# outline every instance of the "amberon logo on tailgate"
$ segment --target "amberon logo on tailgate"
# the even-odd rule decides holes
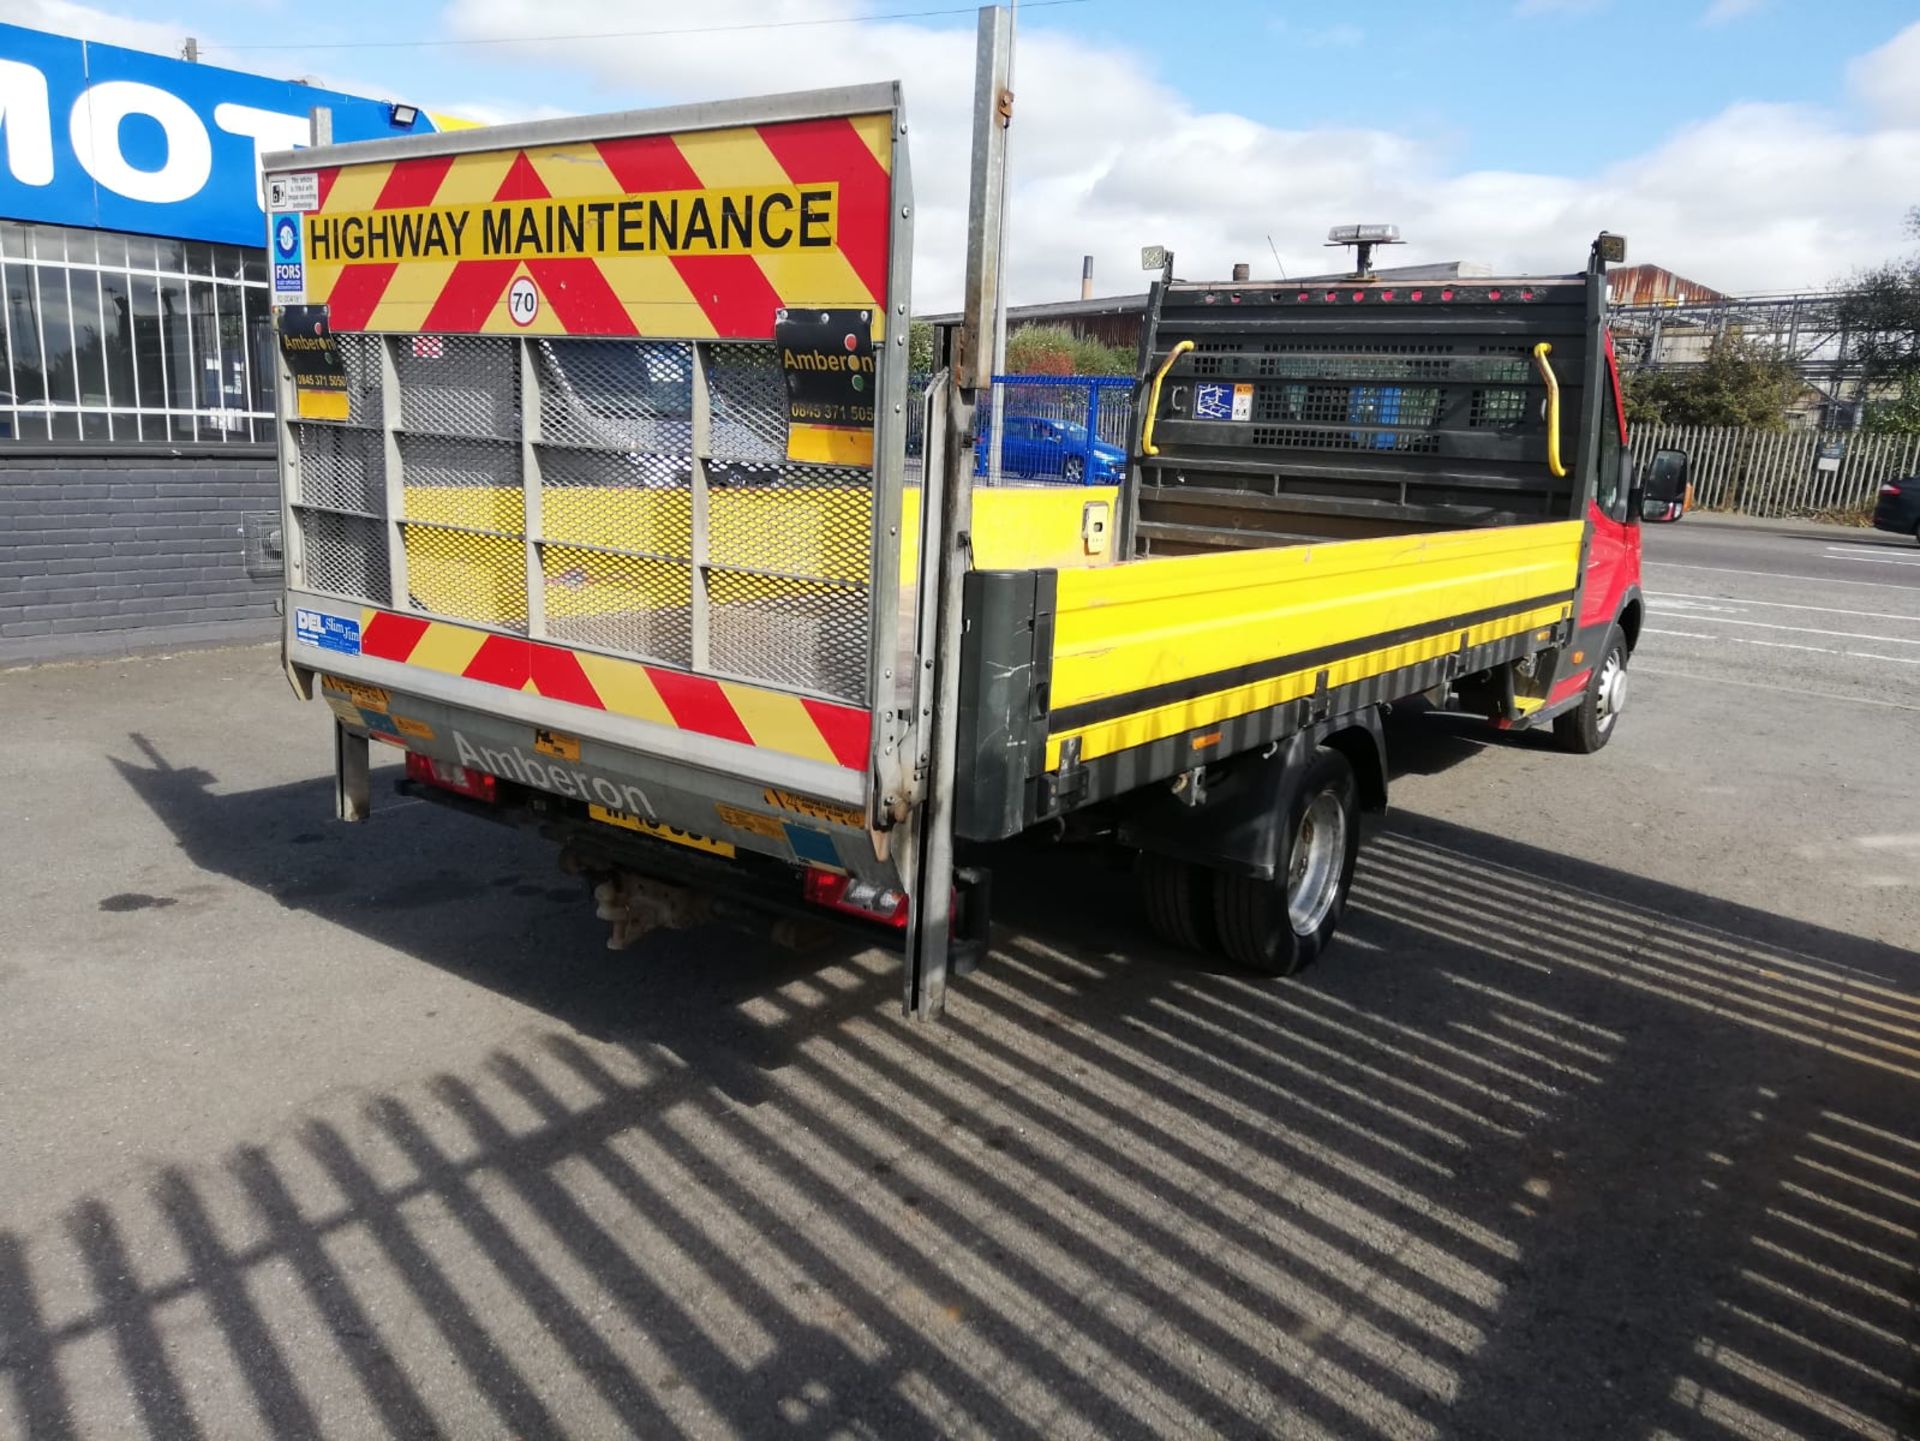
[[[618,783],[570,765],[558,763],[528,754],[517,747],[498,749],[477,746],[456,730],[453,737],[462,766],[637,816],[652,818],[658,814],[643,788],[623,781]]]

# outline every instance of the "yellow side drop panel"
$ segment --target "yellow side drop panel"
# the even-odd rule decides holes
[[[687,607],[690,603],[691,493],[673,488],[554,487],[541,495],[549,587],[545,601],[550,619]],[[410,588],[425,610],[487,624],[517,626],[526,620],[524,549],[510,534],[524,529],[522,493],[517,487],[409,486],[405,489],[406,548]],[[709,561],[716,568],[762,569],[776,552],[781,569],[835,581],[862,583],[867,579],[870,493],[854,488],[763,489],[715,487],[709,499]],[[1102,566],[1110,561],[1117,492],[1114,487],[1008,486],[974,491],[974,561],[984,570]],[[907,486],[903,499],[902,578],[910,585],[916,575],[920,488]],[[1087,554],[1082,532],[1089,506],[1105,506],[1103,540],[1096,554]],[[664,559],[646,560],[603,554],[610,550],[643,552]],[[722,584],[709,593],[714,604],[727,604],[730,592]],[[771,588],[805,589],[808,582],[770,580]]]
[[[1323,670],[1332,689],[1477,644],[1555,624],[1571,614],[1584,525],[1568,522],[1150,559],[1096,569],[1062,570],[1058,576],[1051,695],[1057,730],[1049,739],[1047,766],[1058,766],[1061,741],[1078,735],[1084,761],[1312,694]]]

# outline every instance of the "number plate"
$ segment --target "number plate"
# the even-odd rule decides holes
[[[727,858],[736,857],[736,847],[731,843],[698,835],[630,814],[589,803],[590,817],[603,823],[635,831],[693,849]]]

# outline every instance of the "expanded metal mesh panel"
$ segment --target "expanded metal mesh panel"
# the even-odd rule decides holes
[[[359,425],[295,425],[303,473],[301,524],[313,587],[514,635],[530,631],[530,584],[539,587],[543,639],[860,704],[867,692],[875,493],[869,470],[788,464],[786,386],[773,345],[526,337],[343,336]],[[396,452],[406,594],[390,594],[386,506]],[[522,445],[522,371],[537,384],[539,428],[531,451]],[[1111,425],[1105,394],[1086,393],[1075,411]],[[538,530],[529,529],[529,467],[538,478]],[[705,427],[695,425],[696,396],[705,393]],[[383,401],[382,366],[393,383]]]
[[[686,455],[692,450],[692,345],[678,342],[579,340],[540,340],[534,351],[540,382],[541,436],[549,444]]]
[[[728,343],[709,347],[708,378],[712,434],[710,452],[716,457],[741,460],[781,460],[786,455],[786,390],[776,349],[772,344]]]
[[[364,600],[377,605],[390,605],[389,571],[385,522],[299,507],[294,511],[302,545],[304,584],[309,588]]]
[[[570,546],[548,544],[541,548],[547,633],[551,639],[629,654],[685,668],[692,666],[692,568],[689,564],[618,554]]]
[[[523,543],[513,538],[408,522],[402,526],[408,571],[409,605],[412,609],[510,632],[524,633],[528,624],[526,553]]]
[[[521,434],[519,390],[518,341],[510,337],[449,336],[397,336],[392,339],[395,372],[399,387],[402,430],[444,435],[515,439]]]
[[[449,437],[402,434],[398,437],[403,483],[408,486],[510,487],[518,492],[521,485],[521,460],[519,444],[510,441],[460,440]]]
[[[1430,425],[1438,415],[1441,391],[1426,387],[1319,385],[1261,385],[1255,391],[1253,418],[1257,421],[1291,421],[1322,424],[1361,423],[1396,425]]]
[[[306,505],[357,511],[379,516],[385,515],[385,452],[382,432],[328,424],[295,422],[291,427],[294,441],[293,461],[298,479],[298,500]]]
[[[693,506],[690,463],[685,458],[570,450],[540,449],[542,526],[544,538],[618,550],[638,551],[685,560],[693,555]]]
[[[381,362],[382,337],[361,333],[336,333],[335,337],[347,377],[349,401],[348,425],[378,427],[383,419],[382,401],[383,369]]]
[[[717,566],[769,570],[791,575],[864,584],[869,575],[873,496],[870,479],[864,472],[795,466],[735,465],[718,472],[710,489],[708,539],[710,562]]]
[[[865,589],[816,583],[779,576],[718,569],[708,571],[709,637],[712,668],[738,677],[802,689],[856,702],[865,698],[867,658],[867,602]]]
[[[1496,428],[1520,424],[1526,419],[1527,393],[1523,388],[1478,388],[1472,393],[1468,422],[1471,427],[1485,427]]]
[[[1254,445],[1283,449],[1346,451],[1382,450],[1418,454],[1439,453],[1440,439],[1432,434],[1389,431],[1352,431],[1318,430],[1256,425],[1251,432]]]

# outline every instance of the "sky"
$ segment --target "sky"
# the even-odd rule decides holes
[[[1139,247],[1170,245],[1184,277],[1224,276],[1241,260],[1260,278],[1328,269],[1327,226],[1351,221],[1397,223],[1407,243],[1380,263],[1473,260],[1509,273],[1577,270],[1599,229],[1627,234],[1631,260],[1658,264],[1738,294],[1819,288],[1920,244],[1904,226],[1920,199],[1920,10],[1906,0],[1392,0],[1343,7],[1292,0],[1028,0],[1019,10],[1011,158],[1010,295],[1015,304],[1077,297],[1082,255],[1093,254],[1098,294],[1140,290]],[[937,311],[957,301],[963,265],[975,17],[953,0],[452,0],[439,4],[274,0],[0,0],[0,20],[172,54],[192,34],[206,62],[324,83],[486,121],[538,118],[897,78],[905,87],[916,206],[914,307]]]

